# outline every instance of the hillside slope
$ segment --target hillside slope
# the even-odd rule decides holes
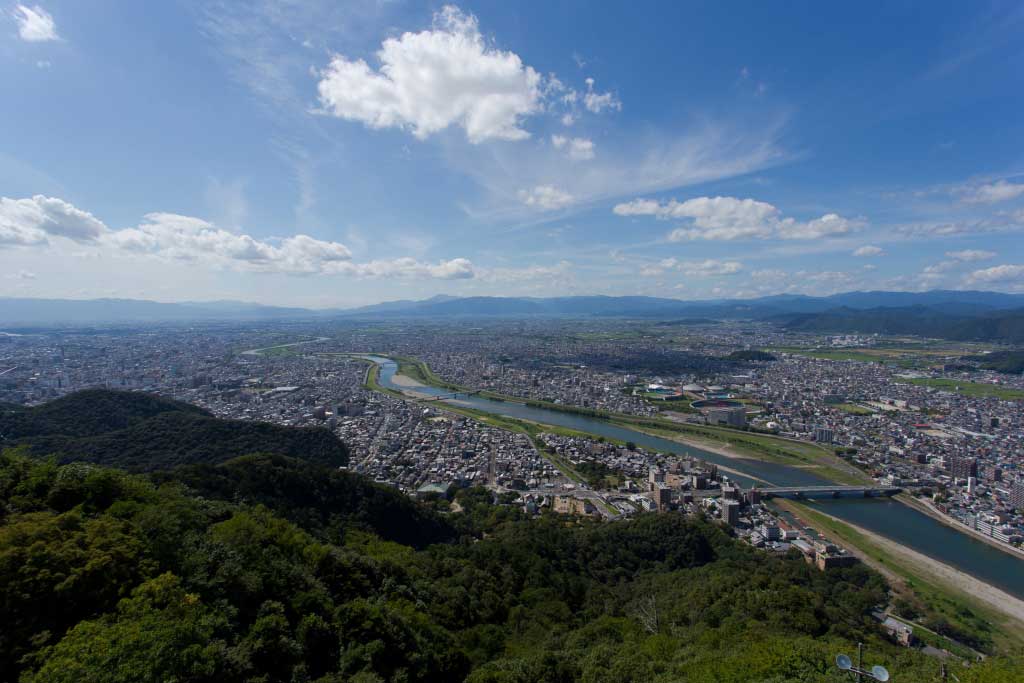
[[[992,341],[1008,343],[1024,343],[1024,309],[984,312],[978,315],[953,314],[939,307],[913,306],[901,308],[878,308],[863,310],[848,308],[837,308],[818,313],[784,314],[768,318],[791,331],[825,333],[850,333],[921,336],[959,341]]]
[[[297,458],[335,467],[347,464],[348,450],[330,431],[320,428],[288,428],[261,422],[217,419],[195,406],[142,393],[101,390],[90,390],[76,393],[37,407],[3,406],[0,410],[0,431],[7,445],[24,445],[36,456],[56,456],[60,462],[84,461],[136,471],[148,471],[198,463],[218,463],[253,453],[267,453]]]

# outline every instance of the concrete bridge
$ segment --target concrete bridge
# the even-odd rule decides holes
[[[460,397],[466,397],[478,394],[483,390],[473,390],[471,391],[461,391],[440,395],[421,398],[417,399],[417,402],[425,403],[426,402],[439,401],[451,399],[456,399]]]
[[[870,486],[844,485],[826,485],[822,486],[770,487],[757,488],[763,498],[792,498],[796,499],[805,498],[876,497],[891,496],[901,491],[900,487]]]

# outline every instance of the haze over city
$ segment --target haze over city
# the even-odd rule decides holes
[[[860,8],[796,3],[745,6],[741,21],[730,6],[671,4],[481,3],[455,5],[379,2],[87,4],[54,1],[39,5],[10,4],[0,15],[0,78],[18,103],[0,111],[0,257],[5,295],[28,297],[129,297],[167,301],[227,299],[315,307],[352,306],[400,298],[487,295],[645,294],[685,299],[748,297],[787,292],[820,295],[853,290],[979,289],[1012,292],[1024,289],[1019,245],[1024,216],[1022,8],[1016,3],[886,4],[865,15]]]

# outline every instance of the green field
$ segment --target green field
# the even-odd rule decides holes
[[[979,352],[983,345],[964,346],[932,345],[928,344],[912,345],[843,348],[841,349],[814,347],[772,347],[766,351],[786,353],[824,360],[845,361],[849,360],[856,361],[888,364],[907,368],[922,367],[933,364],[942,358],[957,357]]]
[[[993,384],[971,382],[945,378],[896,378],[896,382],[936,388],[942,390],[955,392],[966,396],[979,397],[992,397],[1007,400],[1024,400],[1024,391]]]
[[[815,474],[834,482],[853,485],[870,483],[869,477],[841,459],[833,452],[811,443],[801,442],[734,430],[717,430],[713,427],[680,424],[652,426],[614,420],[617,425],[690,445],[709,448],[719,445],[726,445],[740,457],[813,470]]]
[[[834,404],[832,407],[843,412],[854,415],[868,415],[874,412],[868,408],[859,405],[848,403]]]

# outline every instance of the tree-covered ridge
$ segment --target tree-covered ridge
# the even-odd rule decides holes
[[[264,505],[323,540],[343,543],[345,530],[357,528],[373,533],[386,540],[420,548],[433,543],[453,541],[458,533],[445,519],[392,488],[375,483],[362,476],[309,462],[277,455],[261,454],[241,457],[216,465],[206,463],[186,466],[169,472],[155,472],[152,479],[158,483],[177,482],[185,484],[193,495],[222,500]]]
[[[40,436],[89,437],[123,429],[163,413],[173,412],[210,416],[206,411],[190,404],[146,393],[98,389],[91,389],[76,392],[35,407],[6,404],[0,405],[0,432],[9,440]]]
[[[978,361],[981,368],[993,370],[1008,374],[1020,374],[1024,373],[1024,350],[1019,350],[998,351],[983,355],[969,356],[964,357],[964,360]]]
[[[845,307],[810,313],[788,313],[768,318],[790,330],[804,332],[833,333],[852,333],[919,336],[964,341],[993,341],[1017,344],[1024,342],[1024,309],[1004,310],[971,314],[948,313],[940,307],[914,306],[899,308],[854,309]]]
[[[418,550],[368,533],[366,524],[342,528],[338,543],[324,541],[330,532],[291,487],[297,476],[316,490],[310,501],[337,487],[325,469],[257,457],[214,468],[190,468],[180,477],[190,485],[79,463],[60,465],[7,451],[0,462],[0,679],[37,683],[60,681],[339,681],[589,681],[839,681],[831,659],[860,638],[869,644],[872,661],[885,663],[903,681],[933,681],[935,661],[884,642],[867,612],[885,596],[881,578],[861,566],[823,574],[796,558],[773,558],[735,542],[712,522],[655,514],[617,523],[583,522],[551,515],[532,520],[491,503],[491,494],[480,489],[463,492],[451,523],[464,530],[459,540]],[[1015,681],[1017,661],[995,660],[958,674],[963,681]],[[233,503],[190,488],[203,469],[216,479],[209,491],[245,493]]]
[[[777,360],[776,356],[768,352],[762,350],[748,349],[734,351],[725,357],[730,360],[743,361],[760,361],[765,362]]]
[[[142,393],[89,389],[34,408],[5,407],[0,410],[0,430],[6,445],[26,445],[35,456],[55,455],[61,462],[84,461],[140,472],[198,463],[216,463],[257,452],[299,458],[335,467],[347,464],[348,450],[329,430],[314,427],[292,428],[252,421],[218,419],[195,406]]]

